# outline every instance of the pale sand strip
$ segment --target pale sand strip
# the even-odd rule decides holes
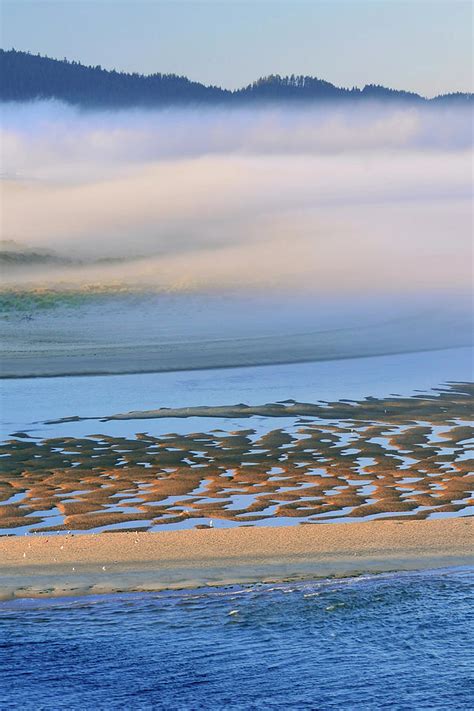
[[[306,579],[324,576],[442,567],[474,564],[474,520],[467,518],[414,521],[383,521],[355,524],[323,524],[276,528],[256,528],[214,529],[150,533],[106,533],[97,535],[6,537],[0,539],[0,589],[2,598],[71,595],[120,591],[155,590],[271,580]]]
[[[249,338],[225,339],[201,342],[176,342],[159,345],[140,345],[76,347],[70,345],[66,348],[51,346],[41,351],[36,351],[32,348],[29,336],[21,349],[15,350],[2,349],[0,353],[0,378],[53,377],[75,375],[103,375],[165,372],[283,364],[337,360],[470,347],[469,326],[453,334],[451,324],[448,331],[440,327],[432,333],[427,333],[423,323],[418,323],[418,329],[413,328],[405,337],[392,327],[384,332],[370,333],[370,327],[351,331],[348,337],[346,329],[334,339],[328,332]],[[59,338],[57,332],[53,336]]]

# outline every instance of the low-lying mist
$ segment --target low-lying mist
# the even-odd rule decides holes
[[[209,290],[249,288],[302,289],[340,292],[466,290],[471,284],[472,188],[472,114],[470,108],[366,105],[232,110],[187,108],[156,111],[82,112],[54,102],[3,105],[2,154],[2,186],[3,284],[8,287],[110,285],[161,290]]]

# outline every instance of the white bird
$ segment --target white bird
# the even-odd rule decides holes
[[[212,520],[210,520],[209,523],[209,527],[212,528],[213,528],[213,524],[214,525]]]

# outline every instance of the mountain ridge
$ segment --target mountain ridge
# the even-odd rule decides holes
[[[318,101],[355,100],[399,101],[414,103],[469,103],[474,95],[458,92],[436,96],[430,99],[413,92],[393,89],[373,84],[364,85],[363,89],[338,87],[331,83],[312,76],[293,75],[288,76],[270,75],[239,89],[231,90],[190,80],[182,75],[156,73],[148,75],[103,69],[100,65],[88,66],[75,61],[55,59],[22,51],[0,49],[0,101],[24,102],[38,100],[57,100],[84,107],[97,108],[155,107],[179,104],[216,104],[237,105],[269,103],[310,103]]]

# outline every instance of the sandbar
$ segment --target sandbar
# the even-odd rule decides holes
[[[331,576],[342,576],[398,570],[411,570],[474,564],[473,518],[440,520],[404,521],[374,521],[366,523],[318,524],[279,528],[255,528],[251,527],[161,532],[121,532],[90,535],[4,537],[0,539],[0,595],[3,600],[18,597],[45,597],[168,589],[306,579]]]
[[[51,343],[45,338],[46,346],[36,348],[27,337],[21,344],[0,347],[0,378],[61,377],[75,375],[101,375],[164,372],[242,367],[338,360],[439,350],[448,350],[471,345],[468,329],[452,334],[448,340],[441,328],[434,333],[427,334],[425,326],[421,325],[403,337],[396,328],[381,330],[366,328],[287,335],[234,338],[154,344],[97,344],[90,346],[82,344],[66,345],[57,344],[61,337],[59,333],[51,334]]]

